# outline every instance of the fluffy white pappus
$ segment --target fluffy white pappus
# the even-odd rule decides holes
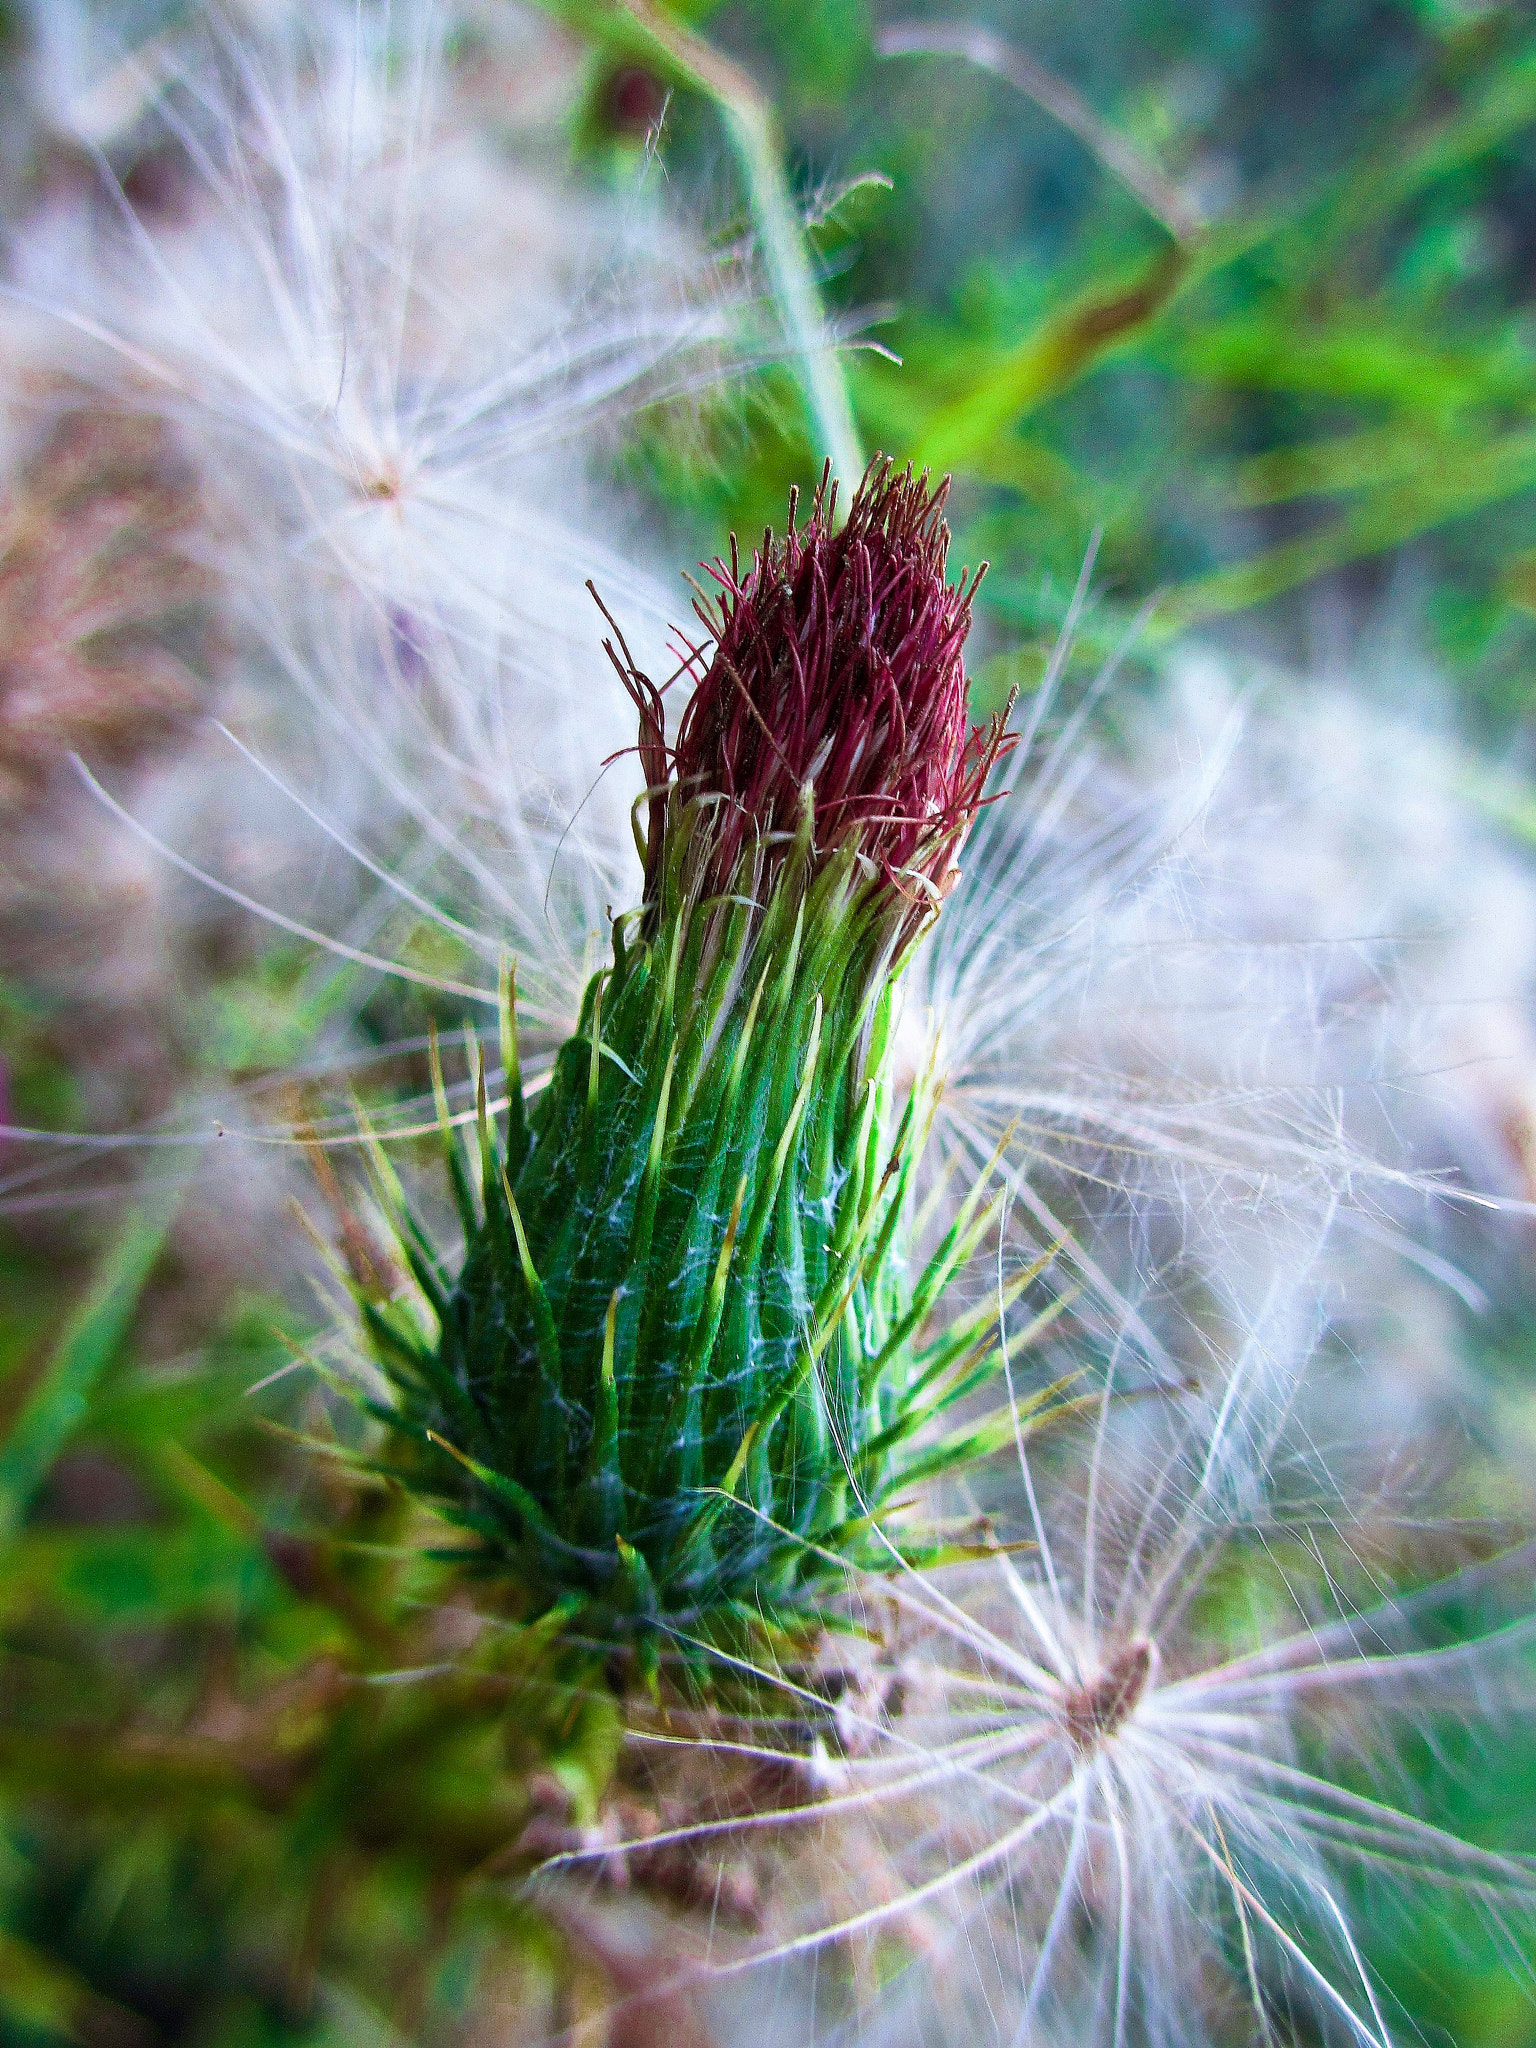
[[[636,777],[614,776],[584,805],[602,762],[632,742],[628,709],[606,678],[585,581],[593,577],[659,673],[666,672],[662,602],[624,548],[624,516],[591,471],[638,409],[712,388],[753,356],[755,312],[740,260],[709,255],[638,190],[624,203],[582,197],[540,168],[574,79],[568,53],[549,30],[513,12],[454,57],[458,13],[430,3],[363,8],[269,9],[264,23],[208,6],[179,37],[163,32],[137,60],[154,85],[138,120],[174,159],[172,197],[148,209],[126,192],[71,213],[77,232],[51,237],[45,221],[17,243],[18,293],[93,347],[96,373],[115,361],[131,395],[174,419],[212,502],[203,544],[224,572],[247,638],[285,682],[300,674],[360,731],[359,750],[413,733],[395,771],[419,782],[424,697],[444,728],[440,743],[504,812],[515,787],[539,810],[591,842],[629,844],[624,815]],[[427,777],[417,806],[437,813],[438,791]]]
[[[571,54],[547,29],[509,8],[456,44],[466,13],[425,4],[375,8],[326,3],[314,8],[203,8],[127,50],[107,49],[98,24],[55,69],[48,118],[96,156],[94,180],[50,185],[13,240],[8,354],[31,373],[12,387],[34,411],[150,415],[196,481],[199,518],[178,540],[215,586],[224,655],[205,685],[206,729],[145,765],[82,767],[102,826],[66,794],[50,810],[81,859],[51,869],[73,905],[77,868],[97,860],[96,899],[112,901],[118,872],[147,912],[114,926],[110,975],[155,991],[139,1008],[155,1087],[130,1087],[105,1051],[83,1105],[101,1143],[6,1127],[3,1200],[16,1210],[118,1188],[137,1130],[150,1174],[186,1146],[254,1163],[237,1141],[290,1146],[293,1098],[267,1076],[289,1074],[321,1142],[356,1143],[349,1090],[389,1088],[422,1045],[376,1041],[396,1027],[394,986],[416,986],[455,1018],[495,1019],[500,961],[512,953],[533,1060],[565,1034],[609,910],[629,898],[636,769],[632,715],[603,655],[592,577],[654,674],[671,669],[666,600],[633,557],[625,511],[599,475],[612,437],[640,406],[685,395],[737,365],[751,310],[734,257],[716,260],[662,218],[651,197],[584,197],[540,167],[575,80]],[[82,1016],[102,981],[101,950],[63,976]],[[44,947],[60,893],[41,879],[22,909]],[[431,1111],[402,1099],[397,1124],[409,1130]],[[360,1037],[350,1021],[368,1004],[384,1011]],[[35,418],[19,419],[18,447],[38,442]]]
[[[569,539],[558,508],[579,499],[579,451],[637,407],[716,383],[724,363],[739,360],[748,311],[739,261],[708,256],[638,188],[626,205],[583,200],[545,168],[574,75],[566,45],[512,8],[497,35],[455,60],[450,49],[463,12],[425,0],[362,8],[325,0],[318,7],[269,9],[264,24],[217,4],[198,8],[181,34],[162,33],[133,59],[146,90],[136,125],[135,158],[160,149],[170,160],[151,194],[119,189],[104,156],[95,204],[45,206],[12,251],[19,296],[30,297],[106,347],[205,438],[221,431],[240,454],[262,462],[296,561],[310,551],[387,602],[446,604],[471,617],[498,609],[508,550]],[[486,117],[487,71],[498,89],[495,128]],[[253,481],[247,469],[236,480],[243,510]]]
[[[1090,742],[1076,719],[1052,736],[1038,723],[1008,769],[1009,796],[985,812],[964,853],[964,876],[919,961],[907,1013],[915,1063],[933,1032],[945,1084],[937,1128],[940,1153],[976,1171],[1001,1147],[1000,1168],[1036,1241],[1058,1241],[1118,1342],[1129,1328],[1163,1371],[1215,1369],[1282,1278],[1312,1263],[1312,1247],[1334,1223],[1336,1292],[1356,1330],[1438,1285],[1475,1299],[1491,1207],[1522,1213],[1536,1053],[1527,1014],[1536,965],[1536,875],[1474,812],[1463,790],[1471,765],[1454,744],[1376,709],[1365,696],[1287,676],[1252,680],[1213,655],[1176,662],[1153,697],[1120,707],[1121,743]]]
[[[1308,944],[1322,959],[1310,972],[1311,1002],[1337,1050],[1324,1072],[1377,1070],[1375,1122],[1361,1125],[1372,1147],[1445,1179],[1448,1198],[1487,1196],[1517,1203],[1532,1191],[1528,1143],[1536,1048],[1529,1012],[1536,971],[1536,870],[1474,798],[1489,775],[1422,704],[1384,705],[1375,689],[1265,672],[1243,677],[1214,656],[1187,656],[1172,678],[1182,721],[1198,744],[1245,690],[1263,709],[1224,784],[1227,851],[1214,910],[1222,922],[1242,913],[1250,943]]]
[[[1284,1401],[1258,1328],[1220,1391],[1153,1401],[1122,1398],[1112,1373],[1091,1421],[1071,1442],[1020,1440],[1013,1528],[997,1515],[989,1559],[866,1581],[814,1667],[762,1672],[781,1700],[779,1721],[733,1724],[718,1750],[722,1772],[752,1767],[755,1798],[721,1796],[632,1846],[609,1837],[555,1859],[567,1875],[694,1850],[726,1873],[743,1854],[777,1855],[759,1931],[701,1934],[689,1980],[754,2040],[945,2048],[961,2042],[1163,2048],[1312,2039],[1386,2048],[1403,2021],[1388,1975],[1425,1926],[1464,1912],[1528,1997],[1535,1996],[1536,1855],[1461,1838],[1430,1810],[1458,1769],[1472,1785],[1536,1709],[1529,1545],[1392,1595],[1395,1534],[1340,1490],[1333,1468]],[[678,1725],[639,1744],[684,1740]]]
[[[331,947],[365,994],[387,969],[494,1016],[498,959],[516,954],[524,1019],[556,1039],[577,1002],[590,938],[627,894],[636,770],[631,712],[602,655],[591,577],[654,674],[670,670],[666,601],[630,556],[624,511],[594,472],[635,409],[713,387],[752,356],[756,310],[741,260],[711,255],[665,220],[649,188],[622,198],[583,197],[541,169],[575,81],[571,53],[545,25],[510,8],[482,18],[422,0],[383,8],[324,1],[319,7],[206,8],[99,66],[117,85],[91,99],[80,58],[59,68],[54,118],[97,154],[98,184],[51,195],[16,239],[12,303],[34,310],[33,348],[74,335],[80,375],[173,423],[205,497],[198,547],[221,576],[236,677],[214,701],[230,730],[197,756],[239,815],[265,799],[267,852],[221,869],[216,842],[155,843],[244,912]],[[108,172],[159,152],[168,164],[149,197]],[[315,886],[273,894],[296,857],[313,865]]]

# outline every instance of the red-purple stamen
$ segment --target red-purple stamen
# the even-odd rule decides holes
[[[796,529],[794,493],[782,542],[769,530],[744,573],[736,547],[710,571],[722,594],[694,605],[709,640],[684,663],[696,686],[669,747],[660,692],[609,644],[608,650],[641,714],[640,754],[652,790],[647,848],[647,899],[652,895],[670,795],[716,799],[709,867],[722,892],[735,886],[749,849],[763,862],[766,884],[811,804],[817,865],[852,840],[862,858],[912,910],[903,923],[918,929],[951,884],[955,849],[982,801],[990,771],[1011,743],[1001,718],[972,727],[962,649],[980,574],[951,588],[944,579],[949,535],[941,515],[948,491],[878,459],[864,476],[844,527],[834,531],[837,486],[825,471],[807,522]]]

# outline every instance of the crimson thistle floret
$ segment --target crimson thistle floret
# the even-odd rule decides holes
[[[457,1272],[407,1225],[400,1242],[429,1310],[425,1323],[402,1302],[363,1301],[361,1312],[396,1399],[379,1411],[408,1446],[407,1475],[482,1541],[482,1561],[511,1575],[535,1605],[569,1604],[587,1627],[614,1633],[667,1618],[705,1625],[739,1603],[757,1611],[795,1598],[839,1551],[858,1551],[895,1490],[987,1447],[987,1431],[937,1434],[937,1419],[993,1370],[989,1323],[969,1317],[923,1342],[946,1283],[994,1220],[979,1187],[918,1275],[905,1269],[909,1198],[935,1090],[931,1072],[898,1100],[890,1046],[898,972],[950,886],[956,851],[1007,741],[1003,721],[970,726],[961,651],[975,584],[946,585],[943,492],[877,463],[836,531],[834,492],[825,479],[804,527],[766,538],[750,569],[716,563],[720,600],[698,607],[710,640],[690,652],[696,688],[669,745],[662,692],[634,665],[617,627],[609,651],[640,711],[648,809],[642,906],[614,922],[613,959],[587,986],[579,1024],[531,1112],[525,1111],[508,1030],[509,1111],[504,1134],[482,1113],[476,1173],[450,1159],[467,1244]]]
[[[920,932],[957,877],[953,856],[980,804],[995,761],[1008,744],[1002,720],[972,727],[962,651],[981,574],[951,587],[945,577],[949,533],[941,517],[947,490],[877,463],[866,476],[841,530],[835,524],[837,484],[825,473],[806,525],[797,531],[795,492],[782,542],[768,529],[750,568],[743,573],[736,542],[710,572],[721,593],[716,601],[701,592],[694,608],[708,638],[689,655],[696,686],[669,750],[661,693],[608,643],[608,652],[641,714],[641,752],[651,788],[646,853],[647,902],[653,900],[670,810],[678,799],[717,807],[709,854],[710,881],[720,893],[734,886],[744,853],[759,853],[758,891],[766,894],[809,813],[812,848],[819,864],[851,844],[897,906],[899,942]]]

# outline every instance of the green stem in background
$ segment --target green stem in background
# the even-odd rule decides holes
[[[1394,550],[1415,536],[1530,489],[1536,481],[1536,434],[1520,431],[1478,444],[1469,437],[1459,446],[1428,447],[1418,472],[1400,479],[1389,476],[1356,505],[1319,528],[1176,588],[1163,599],[1148,628],[1150,644],[1158,645],[1212,619],[1257,605],[1350,563]]]
[[[784,147],[772,106],[750,75],[652,0],[543,0],[543,4],[585,35],[644,59],[670,82],[701,93],[716,105],[743,171],[770,281],[794,352],[819,455],[830,456],[834,475],[856,479],[866,466],[844,379],[807,249],[802,221],[793,201],[783,167]]]
[[[1079,139],[1093,156],[1179,243],[1193,239],[1205,225],[1197,204],[1145,154],[1100,118],[1074,88],[1045,69],[1033,56],[978,25],[910,21],[888,25],[876,35],[876,52],[886,58],[913,55],[955,56],[1004,79]]]
[[[0,1450],[0,1542],[14,1532],[51,1467],[85,1413],[92,1390],[116,1354],[186,1189],[179,1175],[141,1198],[130,1210],[99,1261],[88,1292],[69,1321],[53,1353],[24,1402]]]

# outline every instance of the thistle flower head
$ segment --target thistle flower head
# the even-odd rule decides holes
[[[377,1354],[393,1377],[421,1480],[545,1601],[591,1602],[594,1629],[786,1601],[833,1556],[860,1548],[897,1487],[970,1456],[975,1432],[930,1430],[995,1364],[986,1312],[934,1333],[929,1322],[946,1282],[997,1221],[976,1188],[925,1270],[906,1274],[910,1192],[930,1113],[933,1073],[898,1102],[892,1063],[893,979],[948,886],[955,850],[1005,742],[1003,724],[969,727],[961,651],[971,590],[944,584],[943,493],[878,463],[865,477],[842,533],[825,482],[805,529],[766,541],[749,574],[724,566],[713,659],[696,654],[696,692],[669,749],[660,690],[635,666],[617,626],[609,653],[641,711],[640,755],[651,789],[643,909],[615,923],[613,964],[591,980],[578,1027],[527,1117],[514,1084],[504,1152],[483,1120],[478,1196],[456,1176],[468,1253],[457,1277],[403,1249],[430,1306],[430,1328],[384,1327],[365,1303]]]
[[[991,768],[1009,745],[1002,718],[972,726],[962,651],[981,570],[951,586],[945,576],[949,534],[941,516],[948,489],[878,457],[862,479],[843,527],[835,525],[837,486],[826,469],[805,524],[797,528],[794,492],[782,540],[769,529],[745,571],[733,535],[729,555],[709,570],[721,593],[694,604],[708,638],[684,664],[696,686],[669,749],[661,693],[638,670],[613,657],[641,713],[641,750],[652,792],[646,852],[648,905],[656,896],[669,818],[695,805],[711,814],[703,893],[720,896],[738,887],[744,860],[757,863],[756,894],[763,901],[808,827],[812,870],[822,869],[846,848],[897,909],[898,951],[923,928],[957,876],[953,855],[982,802]]]

